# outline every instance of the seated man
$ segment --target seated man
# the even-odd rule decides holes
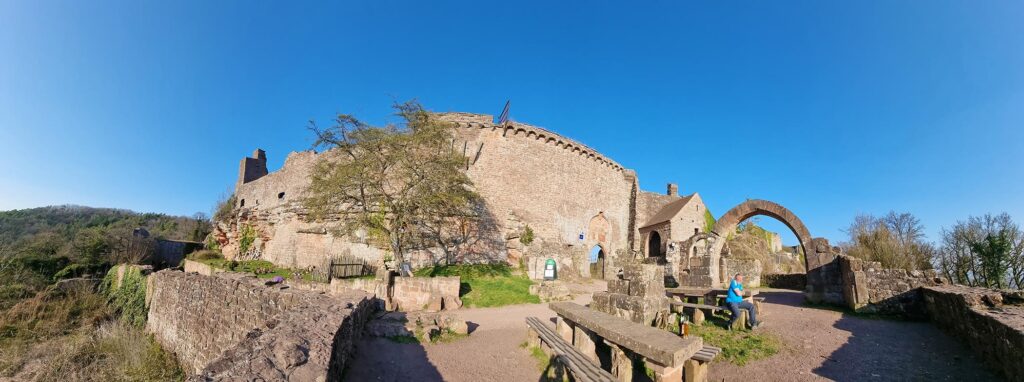
[[[752,303],[743,300],[743,274],[737,273],[731,281],[728,289],[728,294],[726,300],[726,304],[732,313],[728,327],[731,331],[733,323],[740,317],[740,309],[744,309],[748,310],[752,329],[757,328],[761,323],[756,318],[756,312]]]

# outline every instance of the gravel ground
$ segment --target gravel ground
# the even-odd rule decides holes
[[[801,292],[762,289],[761,296],[766,297],[763,330],[782,338],[785,349],[775,356],[740,367],[723,362],[712,363],[709,374],[709,381],[796,381],[827,380],[850,381],[878,380],[981,381],[998,380],[995,375],[981,366],[976,358],[965,347],[927,323],[905,322],[854,317],[830,310],[807,308],[801,305],[803,297]],[[539,381],[540,375],[536,361],[518,345],[525,341],[525,317],[550,318],[554,316],[544,303],[493,308],[465,309],[454,312],[462,319],[470,322],[471,336],[446,344],[401,344],[379,338],[365,338],[357,344],[356,354],[345,374],[348,381]],[[605,289],[603,281],[575,287],[582,292]],[[584,305],[590,301],[589,293],[583,293],[574,300]]]

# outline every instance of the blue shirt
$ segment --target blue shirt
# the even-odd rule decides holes
[[[743,290],[742,284],[733,279],[730,283],[728,293],[726,300],[727,303],[738,303],[743,301],[743,297],[736,294],[735,289]]]

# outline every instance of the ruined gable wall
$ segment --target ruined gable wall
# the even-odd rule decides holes
[[[383,257],[383,251],[368,244],[333,235],[328,232],[333,226],[331,222],[308,222],[304,220],[306,212],[301,203],[311,182],[310,176],[319,158],[317,153],[310,151],[290,153],[282,168],[258,179],[238,186],[235,192],[239,212],[237,218],[224,230],[229,242],[221,247],[227,258],[238,257],[238,245],[240,230],[243,225],[251,225],[257,232],[257,239],[252,246],[260,252],[256,257],[289,267],[305,268],[310,266],[321,267],[332,255],[351,254],[373,262]],[[241,206],[243,199],[246,205]],[[284,197],[279,197],[282,192]]]
[[[675,242],[687,240],[694,235],[695,230],[698,232],[705,232],[705,222],[704,215],[706,208],[699,194],[695,194],[687,204],[679,212],[672,220],[671,240]]]
[[[595,238],[585,236],[583,241],[579,241],[579,235],[586,232],[592,219],[602,212],[608,223],[605,252],[610,256],[618,250],[630,248],[627,242],[629,229],[631,191],[635,177],[629,171],[585,146],[540,128],[521,124],[498,126],[481,122],[457,122],[457,137],[469,159],[468,174],[483,197],[495,223],[505,232],[514,232],[529,224],[538,239],[547,242],[570,244],[588,250],[598,243]]]

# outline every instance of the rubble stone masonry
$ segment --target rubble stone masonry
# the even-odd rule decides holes
[[[166,270],[151,275],[149,282],[151,298],[147,329],[165,349],[174,352],[191,380],[338,380],[354,344],[373,308],[370,296],[361,290],[330,296],[319,293],[280,286],[267,286],[259,279],[239,273],[219,273],[213,276]]]
[[[1001,372],[1009,381],[1024,381],[1024,291],[1003,291],[954,285],[922,287],[924,304],[928,315],[932,322],[952,336],[964,341],[985,362],[992,368]]]

